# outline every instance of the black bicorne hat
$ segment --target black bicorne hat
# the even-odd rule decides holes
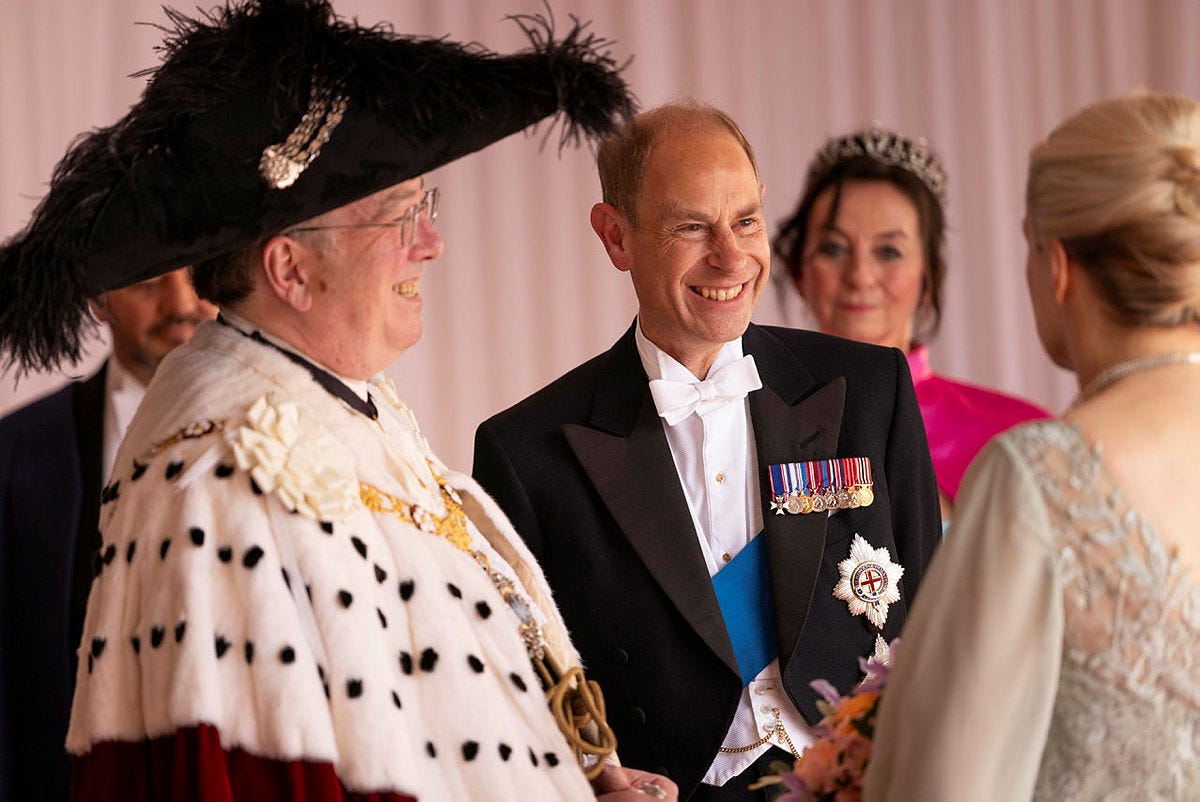
[[[634,112],[634,102],[603,42],[575,18],[568,34],[555,40],[552,23],[542,16],[514,16],[533,46],[510,56],[446,40],[399,36],[383,25],[368,29],[336,16],[328,0],[251,0],[220,7],[195,20],[169,9],[162,64],[152,71],[142,98],[116,124],[82,135],[55,169],[49,190],[25,230],[0,247],[0,348],[21,371],[78,361],[89,297],[248,246],[261,237],[425,173],[555,114],[561,117],[560,146],[613,131]]]

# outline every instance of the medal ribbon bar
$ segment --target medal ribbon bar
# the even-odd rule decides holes
[[[777,514],[803,514],[841,509],[850,509],[870,505],[874,500],[872,471],[869,457],[847,457],[796,463],[771,464],[768,469],[772,494],[771,509]]]

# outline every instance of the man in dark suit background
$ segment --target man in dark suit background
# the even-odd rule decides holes
[[[475,448],[474,476],[493,494],[542,564],[587,668],[603,689],[623,760],[672,777],[683,799],[751,799],[747,788],[774,759],[788,759],[812,740],[809,727],[820,719],[810,681],[825,677],[844,693],[862,678],[857,661],[897,634],[940,532],[936,485],[905,359],[900,352],[813,333],[749,325],[752,311],[768,279],[770,256],[758,173],[751,148],[732,119],[712,107],[678,103],[642,114],[627,131],[602,145],[598,158],[604,201],[592,208],[591,222],[615,267],[630,274],[640,306],[636,322],[614,346],[479,427]],[[821,498],[818,510],[796,515],[801,495]],[[773,489],[770,466],[794,483]],[[796,478],[819,475],[820,494]]]
[[[196,296],[185,268],[102,295],[92,304],[96,317],[110,326],[113,354],[93,377],[71,384],[0,419],[0,800],[67,800],[69,785],[69,764],[64,744],[74,684],[74,653],[79,641],[99,538],[98,531],[99,493],[120,440],[159,362],[171,349],[187,341],[198,324],[215,316],[216,308]]]

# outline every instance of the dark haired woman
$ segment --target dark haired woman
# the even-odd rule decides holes
[[[943,253],[945,218],[943,210],[945,177],[937,156],[923,145],[878,127],[828,140],[809,166],[805,189],[795,213],[783,223],[773,246],[823,332],[856,340],[897,347],[906,352],[936,471],[944,521],[949,520],[962,476],[968,464],[990,438],[1020,422],[1049,416],[1048,412],[1028,402],[986,388],[951,380],[933,373],[925,343],[938,329],[945,264]]]

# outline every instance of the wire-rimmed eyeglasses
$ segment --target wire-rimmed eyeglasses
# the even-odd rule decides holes
[[[420,219],[425,218],[432,224],[438,219],[440,192],[436,186],[425,191],[421,199],[395,220],[382,222],[309,226],[294,227],[286,230],[285,234],[299,232],[346,228],[394,227],[398,230],[402,246],[407,246],[413,243]]]

